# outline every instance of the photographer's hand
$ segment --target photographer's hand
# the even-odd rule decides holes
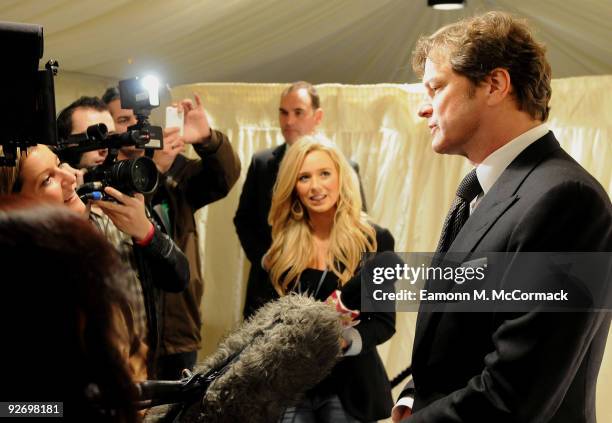
[[[176,106],[184,112],[184,130],[183,134],[185,142],[189,144],[200,143],[211,136],[211,131],[207,117],[200,98],[197,94],[194,94],[195,100],[195,106],[191,99],[184,99]]]
[[[158,171],[162,174],[166,173],[172,165],[177,155],[183,152],[185,143],[183,137],[180,136],[179,132],[179,128],[166,128],[163,133],[164,140],[163,142],[164,146],[162,150],[154,150],[153,160],[157,167]]]
[[[97,201],[95,202],[117,227],[121,231],[133,237],[136,241],[140,241],[146,238],[150,231],[153,224],[146,216],[144,198],[142,194],[137,193],[133,197],[122,193],[114,188],[110,187],[105,187],[105,193],[116,199],[118,203],[106,201]]]

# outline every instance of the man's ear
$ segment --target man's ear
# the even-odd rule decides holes
[[[319,125],[323,118],[323,109],[321,108],[319,108],[315,110],[314,115],[315,121],[317,125]]]
[[[485,79],[485,81],[489,86],[488,97],[487,101],[489,105],[495,105],[501,103],[512,91],[511,81],[509,73],[505,68],[494,68]]]

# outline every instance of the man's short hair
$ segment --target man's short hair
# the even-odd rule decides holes
[[[426,59],[430,58],[435,62],[440,59],[448,59],[453,71],[468,78],[474,85],[478,85],[494,68],[504,68],[509,72],[514,95],[519,109],[527,112],[532,118],[545,121],[549,113],[549,103],[551,95],[551,68],[545,56],[545,47],[540,43],[536,42],[525,20],[518,19],[507,13],[495,11],[468,18],[441,28],[432,35],[421,37],[417,42],[412,58],[413,70],[422,77]]]
[[[108,110],[107,105],[98,97],[94,97],[82,96],[65,108],[60,112],[57,119],[58,135],[60,139],[65,139],[72,133],[73,127],[72,116],[75,110],[79,108],[96,110],[101,112]]]
[[[73,122],[72,118],[75,110],[80,108],[85,109],[90,109],[102,112],[105,111],[109,111],[107,106],[99,97],[92,97],[82,96],[61,111],[57,118],[57,123],[58,137],[65,140],[71,135],[73,128]],[[60,159],[60,161],[69,163],[69,164],[74,167],[78,166],[82,153],[75,153],[69,150],[64,150],[57,153]]]
[[[108,105],[110,102],[115,100],[120,99],[120,93],[117,87],[116,88],[115,86],[107,88],[102,97],[102,101],[106,104]]]
[[[296,91],[302,89],[306,89],[310,97],[313,110],[317,110],[320,106],[320,98],[318,93],[315,87],[311,83],[304,81],[298,81],[293,83],[283,91],[281,95],[281,99],[291,92]]]

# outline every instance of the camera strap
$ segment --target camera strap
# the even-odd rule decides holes
[[[168,202],[164,200],[163,202],[155,205],[153,209],[158,219],[157,219],[161,224],[165,230],[165,231],[172,239],[173,237],[172,225],[170,221],[170,216]]]

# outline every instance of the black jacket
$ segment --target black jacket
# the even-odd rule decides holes
[[[210,138],[199,144],[192,144],[199,158],[190,159],[181,154],[176,157],[170,169],[160,177],[160,183],[152,201],[154,216],[160,225],[164,225],[165,229],[185,254],[189,262],[190,276],[187,288],[179,293],[165,292],[162,297],[163,303],[161,308],[162,324],[160,354],[165,355],[196,351],[201,347],[201,322],[200,308],[204,287],[194,213],[201,208],[225,197],[239,178],[241,163],[227,136],[219,131],[212,129]],[[165,222],[160,213],[164,203],[168,206],[168,221]]]
[[[361,421],[373,421],[388,418],[393,404],[390,385],[386,371],[378,353],[376,347],[390,339],[395,332],[395,312],[378,312],[362,312],[359,317],[359,323],[354,327],[359,333],[362,344],[362,350],[356,355],[342,357],[325,379],[308,392],[323,396],[337,394],[344,408],[351,416]],[[302,292],[307,292],[317,300],[325,301],[334,290],[338,288],[339,282],[337,276],[332,272],[325,273],[325,279],[319,284],[324,271],[313,269],[305,269],[300,277]],[[394,250],[394,239],[388,230],[373,225],[376,231],[377,247],[378,252]],[[359,268],[352,279],[341,290],[354,280],[361,284],[361,276]]]
[[[419,313],[413,352],[413,369],[415,402],[410,422],[568,422],[595,422],[595,389],[610,322],[609,312],[568,312],[560,313],[531,311],[519,313]],[[550,131],[527,148],[508,166],[488,193],[484,196],[448,250],[474,257],[480,252],[538,252],[571,251],[581,252],[612,251],[612,208],[609,198],[599,183],[562,149]]]
[[[125,276],[126,286],[126,294],[132,303],[133,315],[136,325],[136,333],[141,337],[146,332],[146,342],[148,347],[148,357],[147,361],[150,378],[154,376],[156,358],[159,351],[160,332],[163,325],[161,310],[162,292],[180,292],[186,288],[190,277],[189,265],[186,256],[166,234],[162,232],[159,226],[154,222],[154,235],[147,245],[141,246],[133,242],[130,236],[120,231],[106,215],[92,210],[89,217],[91,222],[99,229],[116,249],[123,262],[129,269]]]
[[[187,258],[171,239],[155,224],[155,233],[149,244],[143,247],[134,244],[134,254],[142,289],[146,311],[148,332],[147,336],[149,371],[150,378],[156,374],[156,364],[160,349],[161,334],[163,326],[162,301],[162,295],[166,292],[172,292],[177,293],[185,290],[188,285],[190,276],[189,265]]]

